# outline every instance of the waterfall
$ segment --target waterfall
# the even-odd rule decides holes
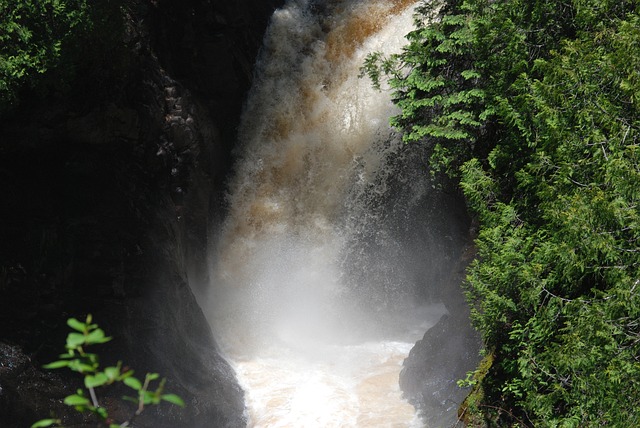
[[[421,148],[405,146],[387,121],[396,112],[388,90],[375,91],[369,80],[357,77],[366,55],[372,51],[398,52],[405,43],[404,35],[412,29],[412,0],[291,0],[274,14],[265,38],[252,89],[245,106],[239,136],[236,170],[229,186],[229,215],[217,237],[207,308],[211,325],[245,392],[250,427],[408,427],[424,425],[413,407],[402,399],[397,382],[402,362],[415,342],[447,312],[436,291],[428,290],[447,264],[447,225],[429,221],[432,189]]]

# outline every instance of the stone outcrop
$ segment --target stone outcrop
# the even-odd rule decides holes
[[[96,349],[106,363],[121,359],[140,374],[155,370],[168,378],[167,389],[182,396],[188,404],[186,410],[164,405],[136,420],[141,426],[222,427],[244,426],[243,397],[230,366],[221,358],[189,285],[207,282],[206,250],[210,228],[223,214],[222,194],[242,101],[251,81],[252,66],[269,16],[281,0],[174,0],[138,1],[129,3],[123,39],[117,47],[90,53],[65,97],[27,98],[20,109],[0,122],[0,178],[4,199],[0,207],[0,382],[0,419],[3,427],[23,427],[53,411],[70,422],[59,399],[73,390],[78,378],[61,371],[51,374],[38,368],[63,352],[68,316],[83,318],[88,312],[115,340]],[[121,390],[104,399],[116,414],[127,411],[117,403]]]
[[[462,251],[457,270],[442,278],[441,286],[446,292],[441,296],[449,313],[441,318],[438,323],[426,332],[421,340],[416,343],[403,363],[403,368],[400,374],[400,387],[404,396],[417,409],[428,426],[439,427],[456,426],[458,422],[458,410],[470,389],[458,387],[457,381],[465,378],[467,373],[475,369],[480,359],[479,353],[481,342],[479,334],[471,326],[469,320],[469,308],[460,289],[465,268],[474,256],[470,239],[466,250]]]
[[[479,359],[478,354],[479,344],[478,340],[468,326],[468,319],[445,315],[436,325],[426,332],[422,340],[418,341],[404,362],[400,378],[400,385],[405,397],[419,410],[427,425],[436,427],[455,426],[459,407],[470,390],[457,386],[457,379],[464,379],[466,373],[475,369]]]

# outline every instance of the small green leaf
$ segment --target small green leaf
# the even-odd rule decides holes
[[[48,369],[55,369],[64,367],[68,367],[70,362],[68,361],[56,361],[52,362],[43,366],[43,368]]]
[[[151,381],[155,380],[159,378],[159,374],[155,373],[147,373],[146,378],[150,381]]]
[[[67,320],[67,325],[75,330],[80,331],[78,332],[84,333],[86,329],[86,325],[83,323],[74,318],[71,318]]]
[[[101,329],[96,329],[89,334],[86,339],[87,344],[96,344],[105,343],[111,340],[111,338],[110,337],[106,337],[104,331]]]
[[[143,402],[145,405],[156,404],[160,401],[160,400],[161,399],[151,392],[147,391],[144,391],[143,394],[142,398]]]
[[[83,334],[79,333],[70,333],[67,337],[67,348],[70,349],[75,349],[79,346],[85,343],[85,337]]]
[[[69,362],[68,366],[71,370],[76,371],[81,373],[94,372],[96,368],[96,367],[87,364],[82,362],[81,360],[73,360]]]
[[[90,404],[90,403],[89,399],[83,396],[76,394],[68,396],[64,399],[64,404],[71,406],[81,406]]]
[[[108,416],[108,412],[106,408],[102,407],[97,407],[92,409],[92,412],[97,415],[103,420],[106,420]]]
[[[135,390],[139,390],[138,391],[142,389],[142,384],[137,378],[130,376],[132,377],[129,377],[125,378],[123,382],[128,386]]]
[[[129,377],[133,376],[134,371],[132,370],[127,370],[126,372],[122,373],[118,379],[119,380],[123,380]]]
[[[62,422],[58,419],[45,419],[38,421],[31,425],[31,428],[37,428],[48,427],[55,424],[59,424]]]
[[[461,72],[462,77],[467,80],[475,78],[479,78],[482,76],[475,70],[465,70]]]
[[[85,376],[84,382],[86,387],[89,388],[94,388],[103,385],[108,382],[109,378],[105,374],[100,372],[95,375],[89,375]]]
[[[120,373],[120,369],[119,367],[109,366],[111,367],[106,367],[104,370],[104,374],[107,376],[110,381],[116,380],[118,377]]]
[[[181,397],[175,394],[164,394],[161,396],[162,400],[163,400],[179,406],[181,407],[185,407],[185,404]]]

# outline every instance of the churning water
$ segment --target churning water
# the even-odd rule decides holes
[[[219,236],[209,302],[211,325],[245,392],[248,418],[252,427],[402,427],[423,426],[414,408],[403,399],[397,383],[402,362],[415,342],[447,312],[444,306],[418,292],[421,274],[402,268],[411,264],[427,264],[411,245],[428,246],[425,242],[411,243],[411,230],[403,241],[393,230],[407,230],[411,212],[430,190],[425,170],[413,172],[417,179],[401,168],[405,147],[388,124],[388,118],[396,112],[388,91],[375,91],[369,80],[357,77],[366,55],[372,51],[398,52],[405,43],[404,35],[412,29],[413,0],[292,0],[274,13],[265,40],[254,83],[243,114],[235,178],[229,187],[229,216]],[[388,179],[405,175],[401,199]]]

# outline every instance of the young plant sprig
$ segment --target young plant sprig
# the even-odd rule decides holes
[[[84,322],[71,318],[67,320],[68,326],[75,330],[68,334],[66,341],[66,353],[60,355],[60,359],[42,366],[47,369],[68,368],[83,375],[86,391],[81,388],[74,394],[68,396],[63,400],[66,405],[74,407],[77,412],[89,412],[95,415],[101,423],[110,428],[118,428],[131,426],[133,420],[143,412],[146,406],[157,405],[164,401],[183,407],[185,402],[177,395],[164,393],[166,379],[162,378],[156,373],[147,373],[143,382],[133,376],[134,370],[124,369],[121,360],[114,366],[100,367],[98,354],[87,352],[88,346],[106,343],[112,339],[92,321],[90,313]],[[124,396],[123,400],[131,401],[137,405],[136,409],[128,420],[120,423],[115,423],[109,417],[107,409],[100,405],[96,389],[111,384],[122,383],[136,391],[136,397]],[[33,424],[30,428],[39,428],[53,426],[61,426],[61,419],[43,419]],[[152,386],[153,381],[158,381],[154,390]]]

